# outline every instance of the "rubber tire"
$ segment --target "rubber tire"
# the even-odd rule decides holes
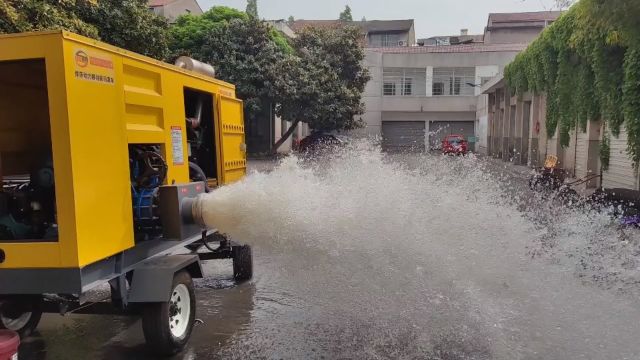
[[[252,251],[250,246],[246,245],[241,245],[232,247],[233,263],[233,267],[234,279],[239,282],[251,280],[253,273]]]
[[[192,279],[189,273],[183,270],[175,274],[171,288],[171,293],[179,284],[183,284],[187,287],[190,297],[191,311],[189,317],[189,324],[183,337],[178,338],[171,334],[169,323],[169,301],[158,303],[147,303],[143,305],[142,314],[142,323],[143,331],[147,346],[155,354],[161,356],[172,356],[182,351],[187,344],[191,335],[195,321],[196,305],[195,290]]]
[[[32,314],[28,322],[22,328],[18,329],[11,329],[18,333],[21,338],[29,337],[36,329],[41,319],[43,313],[42,308],[42,298],[38,296],[25,298],[20,298],[13,301],[19,301],[24,304],[26,302],[30,302],[31,312]],[[6,329],[5,325],[0,320],[0,329]]]

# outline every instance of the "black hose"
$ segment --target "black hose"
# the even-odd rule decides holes
[[[208,180],[206,175],[202,169],[202,168],[197,165],[197,164],[193,162],[189,162],[189,172],[190,180],[193,182],[204,182],[205,184],[205,192],[208,193],[210,192],[210,189],[208,185]]]

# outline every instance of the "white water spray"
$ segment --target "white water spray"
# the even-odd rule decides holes
[[[312,321],[331,319],[340,326],[332,329],[327,339],[342,331],[341,339],[352,337],[358,345],[344,345],[334,352],[336,356],[374,358],[493,359],[640,359],[640,304],[635,297],[640,276],[637,263],[638,237],[631,234],[621,235],[606,215],[562,209],[516,184],[524,180],[501,176],[495,163],[470,156],[465,158],[409,155],[386,156],[367,141],[358,141],[324,161],[308,163],[292,156],[284,159],[272,173],[253,173],[244,180],[208,194],[202,211],[205,222],[267,253],[281,253],[294,260],[280,267],[286,278],[286,301],[307,309]]]

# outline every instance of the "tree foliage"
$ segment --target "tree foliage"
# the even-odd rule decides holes
[[[582,0],[569,9],[505,69],[505,77],[509,86],[519,94],[528,91],[547,94],[547,135],[552,136],[558,127],[562,146],[568,146],[569,132],[579,126],[584,129],[588,120],[602,120],[606,122],[607,132],[617,137],[623,125],[628,132],[629,152],[636,166],[640,163],[640,29],[637,25],[637,20],[640,16],[640,2],[636,0]],[[605,168],[609,157],[606,153],[608,147],[604,146],[601,158]]]
[[[171,48],[174,56],[186,55],[211,64],[216,68],[217,77],[235,84],[238,96],[245,101],[246,116],[251,119],[258,114],[277,97],[276,83],[280,77],[279,65],[287,56],[290,45],[282,46],[281,41],[286,43],[286,39],[279,39],[279,34],[266,23],[237,10],[224,7],[214,7],[200,16],[188,15],[179,17],[176,23],[171,29]]]
[[[114,45],[136,52],[162,59],[168,54],[168,40],[167,36],[168,24],[165,19],[154,14],[148,10],[147,0],[59,0],[53,1],[31,0],[0,0],[0,33],[9,33],[44,30],[63,29],[96,39],[102,40]]]
[[[308,123],[313,130],[334,130],[353,129],[361,124],[355,117],[363,112],[361,95],[369,78],[362,64],[365,55],[360,43],[362,36],[359,29],[353,28],[326,30],[307,29],[291,42],[267,23],[239,11],[223,7],[215,7],[200,16],[187,15],[179,18],[171,31],[171,47],[173,56],[187,55],[214,65],[220,78],[236,84],[238,96],[245,100],[245,118],[256,119],[269,106],[276,105],[276,113],[284,119],[296,123],[303,121]]]
[[[362,35],[361,30],[356,27],[347,27],[339,29],[322,29],[308,28],[301,32],[294,41],[294,47],[299,55],[288,68],[296,70],[285,77],[286,93],[292,95],[278,107],[278,111],[282,118],[289,121],[306,121],[313,130],[351,130],[359,127],[363,124],[357,117],[365,111],[361,100],[363,91],[369,79],[368,70],[361,65],[365,55],[360,43]]]
[[[246,14],[255,18],[258,18],[258,9],[257,0],[247,0],[246,13]]]
[[[352,13],[351,9],[349,5],[346,5],[344,10],[340,13],[339,18],[339,20],[346,22],[352,22],[353,20]]]

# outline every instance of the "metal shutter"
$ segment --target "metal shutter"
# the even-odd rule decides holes
[[[582,131],[579,127],[577,131],[576,142],[576,152],[575,157],[576,161],[575,168],[575,173],[577,178],[585,178],[588,174],[588,158],[589,140],[588,133]]]
[[[610,155],[609,169],[603,173],[603,181],[602,186],[605,188],[615,188],[638,189],[638,181],[637,172],[633,169],[632,162],[627,152],[627,137],[626,130],[621,129],[618,139],[611,135],[610,148],[611,148]]]
[[[401,151],[420,152],[425,150],[425,121],[382,121],[382,127],[383,141],[382,145],[384,150],[393,152]]]
[[[440,149],[442,141],[445,136],[453,134],[462,135],[467,140],[471,137],[475,136],[475,121],[435,121],[429,123],[429,144],[431,149]],[[469,143],[472,151],[475,144],[473,143]]]

